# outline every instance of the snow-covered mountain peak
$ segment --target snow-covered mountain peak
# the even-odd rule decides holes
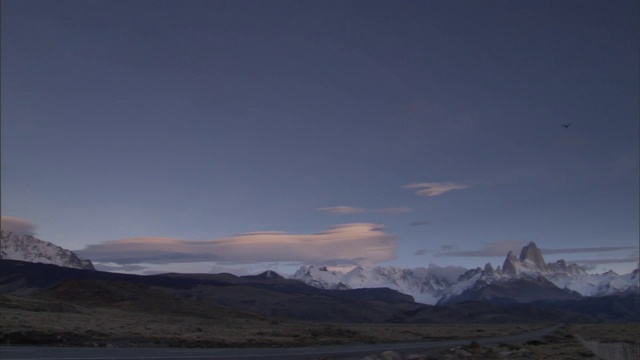
[[[344,284],[341,285],[341,279],[344,274],[334,271],[330,271],[325,267],[318,267],[311,265],[307,266],[302,266],[293,276],[293,278],[302,280],[306,283],[315,287],[326,289],[335,289],[344,288]]]
[[[515,278],[526,277],[534,278],[541,275],[549,272],[548,264],[545,262],[541,251],[534,242],[530,242],[528,245],[522,248],[519,258],[511,251],[509,251],[502,267],[502,272],[505,274]]]
[[[571,276],[578,276],[587,274],[584,268],[574,263],[567,264],[562,258],[554,263],[548,263],[547,268],[550,273],[556,273],[556,274],[560,273],[565,274]]]
[[[433,305],[443,293],[447,289],[453,284],[455,278],[462,272],[462,268],[443,268],[436,266],[425,268],[404,269],[399,267],[376,267],[370,268],[356,267],[347,272],[333,271],[312,266],[302,266],[292,277],[315,287],[327,289],[383,288],[389,288],[413,296],[416,301]]]
[[[485,266],[483,271],[489,273],[494,273],[495,271],[493,267],[490,263],[487,263]]]
[[[522,280],[534,283],[543,284],[547,287],[549,283],[560,289],[576,292],[583,296],[603,296],[638,291],[637,276],[638,270],[626,275],[618,275],[614,272],[609,272],[602,274],[588,274],[584,268],[574,263],[567,264],[565,260],[559,260],[553,263],[545,263],[541,250],[532,242],[523,248],[518,259],[512,251],[508,252],[502,268],[493,269],[488,263],[483,270],[479,268],[470,270],[460,276],[457,283],[448,290],[441,301],[454,297],[469,289],[475,289],[495,283],[505,284],[517,280]],[[637,275],[634,283],[633,274]]]
[[[530,242],[528,245],[522,248],[519,259],[520,262],[526,264],[527,268],[541,272],[547,272],[547,266],[542,255],[541,251],[534,242]]]
[[[517,265],[519,261],[518,259],[512,251],[509,251],[506,257],[502,267],[503,271],[504,272],[509,275],[514,276],[518,276],[519,274],[519,268]]]
[[[48,242],[38,239],[31,235],[22,235],[7,231],[2,230],[0,233],[0,259],[13,260],[50,264],[66,267],[91,270],[96,270],[90,260],[79,258],[76,254],[69,250],[60,247]]]
[[[638,291],[638,270],[626,275],[618,275],[612,272],[596,275],[589,274],[579,265],[559,260],[553,263],[545,263],[541,250],[532,242],[522,249],[519,257],[509,250],[502,266],[494,267],[489,263],[482,268],[469,269],[446,267],[431,265],[427,268],[404,269],[397,267],[379,267],[369,268],[357,267],[343,271],[333,271],[325,267],[303,266],[294,274],[293,278],[301,280],[310,285],[326,289],[346,289],[387,287],[413,296],[415,301],[430,304],[442,303],[468,291],[474,291],[490,285],[506,288],[514,286],[534,286],[527,291],[549,291],[550,296],[576,296],[575,291],[583,296],[601,296]]]

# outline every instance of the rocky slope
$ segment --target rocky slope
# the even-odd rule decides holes
[[[60,266],[80,269],[95,270],[91,261],[87,259],[82,259],[71,251],[60,247],[53,244],[36,238],[30,235],[22,235],[7,231],[0,231],[0,259],[25,261],[29,262],[51,264]]]

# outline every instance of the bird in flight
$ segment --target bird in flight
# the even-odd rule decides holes
[[[561,126],[568,129],[571,125],[571,123],[566,123],[568,124],[562,124]]]

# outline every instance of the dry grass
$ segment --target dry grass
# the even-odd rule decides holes
[[[588,324],[572,325],[572,331],[586,340],[592,341],[609,342],[626,342],[640,344],[640,323],[617,323],[613,324]]]
[[[327,344],[410,342],[473,339],[521,333],[548,326],[550,324],[466,324],[462,325],[330,324],[296,322],[241,313],[203,304],[180,303],[161,298],[152,304],[158,308],[143,311],[129,300],[117,301],[111,306],[72,303],[56,299],[4,296],[0,295],[0,343],[72,346],[157,347],[215,347],[302,346]],[[507,358],[550,360],[555,359],[573,360],[596,359],[595,355],[578,341],[577,335],[589,341],[638,343],[637,335],[640,331],[640,323],[624,324],[590,324],[565,326],[554,334],[539,340],[518,344],[505,344],[490,346],[469,346],[426,354],[413,354],[416,359],[466,358],[471,359],[503,359]],[[466,351],[471,357],[459,357],[460,350]],[[167,312],[166,304],[177,311]]]
[[[88,307],[41,299],[7,296],[0,296],[0,343],[10,343],[85,346],[157,346],[190,347],[297,346],[325,344],[403,342],[468,339],[513,334],[544,327],[546,324],[430,325],[402,325],[328,324],[293,322],[231,312],[226,317],[218,313],[212,317],[181,315],[169,315],[125,310],[120,308]]]
[[[571,327],[565,326],[552,335],[536,340],[528,341],[524,343],[514,343],[484,346],[471,342],[467,345],[443,350],[436,350],[426,353],[398,353],[397,358],[402,359],[427,360],[439,360],[443,359],[456,360],[463,360],[520,359],[551,360],[596,360],[595,355],[581,344],[572,333]],[[366,357],[334,357],[326,360],[352,360],[369,359],[373,360],[384,359],[384,353],[370,355]]]
[[[607,360],[636,360],[640,358],[640,328],[640,324],[636,323],[630,323],[626,324],[619,324],[613,325],[609,324],[587,325],[575,326],[574,330],[579,341],[586,347],[600,357]]]
[[[639,344],[640,323],[610,323],[608,324],[584,324],[565,326],[553,334],[540,339],[518,344],[513,343],[490,346],[480,346],[475,344],[427,353],[413,354],[406,353],[398,355],[403,359],[420,359],[425,360],[448,359],[524,359],[547,360],[595,360],[600,359],[594,353],[580,342],[578,336],[585,337],[592,341],[598,341],[608,344],[612,342],[635,345]],[[607,357],[603,359],[636,359],[637,352],[631,352],[631,357]],[[382,354],[371,354],[367,359],[383,359]],[[363,359],[362,357],[345,357],[334,359],[347,360]]]

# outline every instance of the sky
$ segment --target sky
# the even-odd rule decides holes
[[[291,275],[300,265],[428,267],[501,265],[507,253],[535,241],[549,262],[563,258],[597,272],[611,269],[624,274],[638,267],[640,184],[640,4],[636,1],[392,1],[122,0],[68,1],[2,0],[1,5],[1,196],[3,230],[29,233],[91,259],[98,269],[145,274],[170,271],[256,273],[267,268]]]

